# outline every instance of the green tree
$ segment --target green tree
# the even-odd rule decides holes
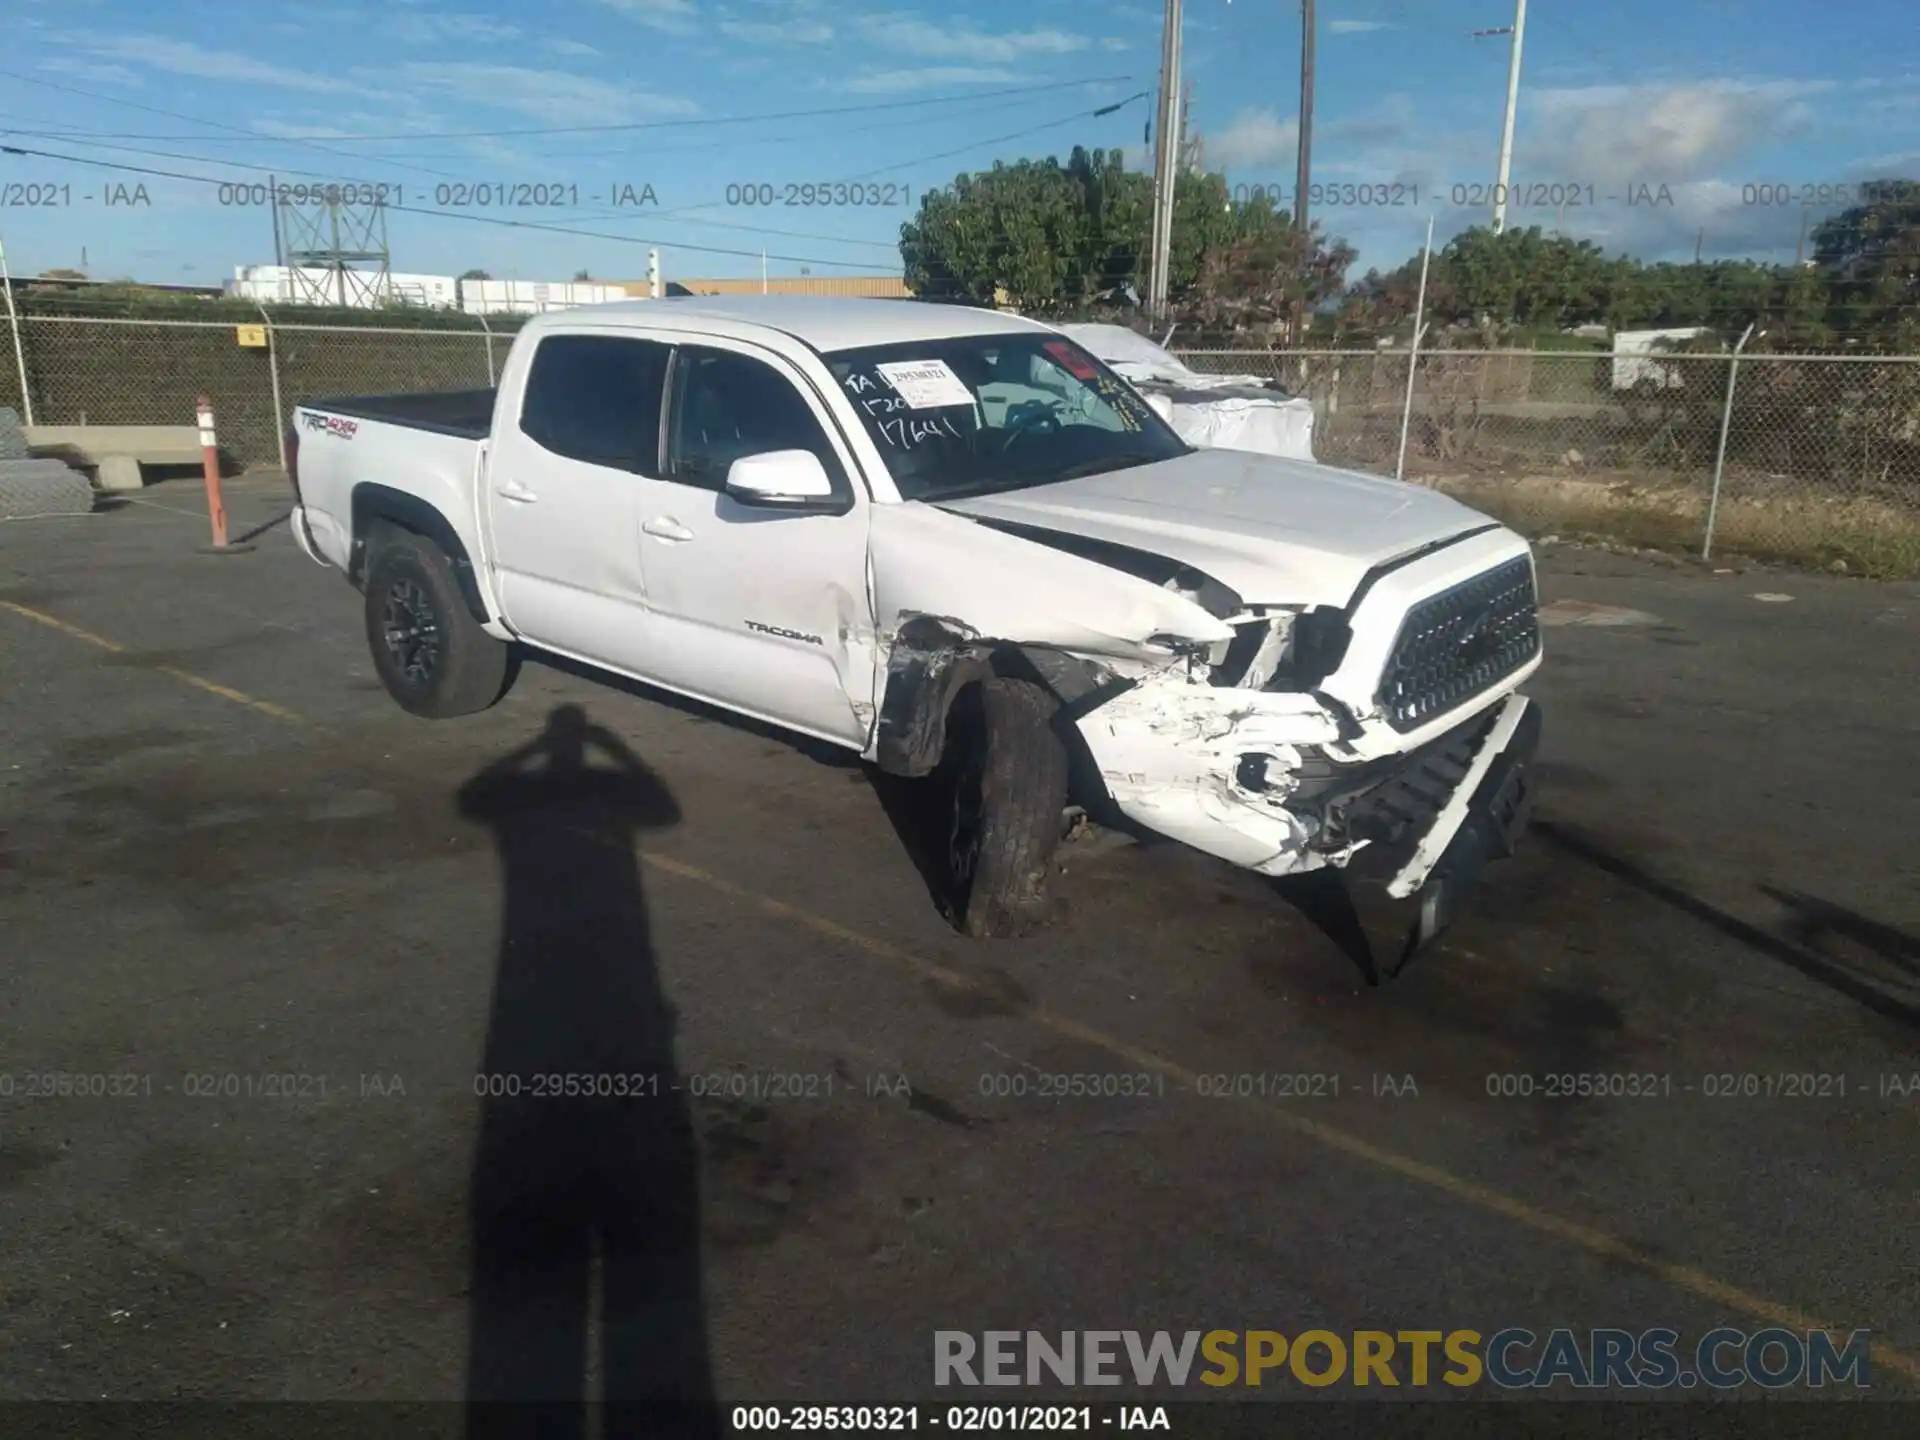
[[[1920,346],[1920,181],[1884,180],[1861,187],[1867,202],[1825,220],[1814,231],[1813,261],[1806,265],[1771,265],[1749,260],[1649,264],[1625,255],[1608,257],[1592,242],[1542,235],[1537,227],[1499,234],[1480,227],[1460,233],[1433,256],[1427,290],[1427,316],[1438,327],[1490,325],[1496,331],[1557,331],[1596,321],[1614,328],[1708,328],[1716,345],[1756,321],[1765,329],[1764,345],[1773,349],[1825,348],[1838,342],[1907,353]],[[1391,271],[1370,270],[1343,294],[1334,322],[1336,334],[1349,339],[1367,335],[1404,337],[1419,281],[1418,255]]]
[[[1175,309],[1182,323],[1194,324],[1202,331],[1270,331],[1288,316],[1310,314],[1343,294],[1346,272],[1357,253],[1342,240],[1324,240],[1311,230],[1301,231],[1264,196],[1230,209],[1224,206],[1226,186],[1221,176],[1207,176],[1218,188],[1220,205],[1213,204],[1212,187],[1196,187],[1201,211],[1190,224],[1198,254],[1197,274]],[[1176,230],[1175,261],[1181,260],[1180,237]]]
[[[1144,291],[1151,227],[1152,178],[1126,170],[1119,152],[1075,148],[1064,165],[1054,158],[995,164],[991,170],[957,177],[950,186],[923,194],[918,214],[901,227],[901,250],[906,279],[919,295],[990,303],[999,295],[1022,310],[1049,315],[1083,311],[1101,297],[1129,285]],[[1222,270],[1236,272],[1284,250],[1289,224],[1267,204],[1233,206],[1224,177],[1195,170],[1177,176],[1168,290],[1172,299],[1221,299]],[[1340,248],[1322,250],[1297,245],[1301,265],[1342,275],[1352,253]],[[1324,290],[1325,281],[1306,281],[1298,287],[1304,293]],[[1221,251],[1240,246],[1239,260],[1222,261]]]
[[[1861,186],[1869,201],[1823,221],[1813,232],[1813,261],[1828,287],[1828,323],[1834,330],[1859,337],[1870,336],[1911,351],[1920,341],[1920,180],[1888,178]]]

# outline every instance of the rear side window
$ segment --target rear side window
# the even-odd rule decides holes
[[[721,489],[733,461],[747,456],[788,449],[808,450],[818,458],[838,491],[848,486],[841,464],[822,427],[798,389],[777,370],[760,360],[726,351],[687,347],[681,349],[673,390],[674,415],[669,438],[669,478],[702,488]]]
[[[534,353],[522,406],[519,428],[544,449],[575,460],[652,475],[656,474],[661,398],[670,349],[659,342],[612,336],[564,335],[543,339]]]

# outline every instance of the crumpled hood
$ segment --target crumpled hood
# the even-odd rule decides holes
[[[942,508],[972,517],[1076,535],[1154,553],[1193,567],[1234,589],[1249,604],[1346,605],[1368,570],[1406,553],[1492,524],[1489,518],[1432,489],[1306,462],[1228,450],[1204,450],[1172,460],[995,495],[935,502]]]

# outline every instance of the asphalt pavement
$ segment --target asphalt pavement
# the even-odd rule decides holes
[[[724,1404],[951,1399],[933,1384],[934,1331],[1652,1328],[1871,1329],[1876,1396],[1920,1390],[1920,1215],[1920,770],[1914,766],[1920,587],[1549,548],[1541,559],[1549,657],[1530,691],[1546,709],[1534,830],[1445,939],[1387,985],[1365,985],[1337,906],[1179,850],[1092,834],[1062,849],[1060,921],[1028,941],[968,943],[942,921],[870,774],[692,705],[532,661],[499,707],[460,722],[403,715],[374,679],[355,593],[293,549],[279,484],[230,482],[232,523],[251,553],[210,557],[197,486],[169,482],[94,517],[0,524],[0,1397],[451,1400],[533,1386],[556,1396],[622,1394],[669,1371]],[[649,1102],[577,1104],[504,1094],[500,1075],[667,1076]],[[556,799],[514,767],[524,746],[597,768]],[[1406,916],[1369,906],[1361,931],[1387,959]],[[1595,1077],[1638,1094],[1557,1094],[1566,1075]]]

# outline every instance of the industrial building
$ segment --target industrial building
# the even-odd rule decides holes
[[[751,278],[699,278],[660,283],[648,279],[621,281],[549,281],[477,279],[387,271],[269,265],[238,266],[223,291],[229,296],[270,304],[308,304],[370,309],[394,304],[460,310],[467,314],[537,314],[551,310],[653,297],[657,283],[659,295],[793,294],[869,298],[910,298],[911,292],[900,276],[858,276]]]

